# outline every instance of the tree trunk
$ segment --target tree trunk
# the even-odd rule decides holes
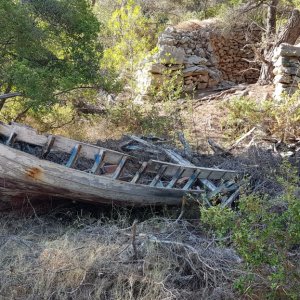
[[[298,9],[294,9],[291,14],[289,20],[285,26],[278,34],[274,42],[271,46],[270,41],[268,36],[266,37],[267,45],[264,51],[263,56],[264,56],[259,79],[258,82],[259,84],[264,85],[272,83],[274,77],[273,73],[273,69],[272,58],[276,47],[283,43],[295,44],[295,43],[298,38],[300,34],[300,12]],[[274,24],[274,13],[276,13],[276,9],[269,7],[268,21],[269,33],[273,31],[272,26],[276,25],[276,15]],[[272,0],[272,4],[273,3],[279,2],[275,0]]]
[[[2,110],[4,106],[7,99],[12,97],[16,97],[12,94],[10,94],[11,90],[11,88],[12,88],[10,84],[8,84],[8,85],[4,92],[4,95],[0,95],[0,111]]]
[[[277,17],[276,19],[277,11],[277,6],[279,2],[279,0],[272,0],[268,8],[267,23],[267,28],[266,33],[267,39],[269,39],[276,34],[276,29]]]

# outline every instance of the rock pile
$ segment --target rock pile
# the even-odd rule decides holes
[[[209,24],[198,21],[194,21],[192,26],[181,26],[181,24],[174,27],[168,27],[160,36],[158,42],[159,53],[154,57],[154,62],[149,64],[139,75],[140,83],[145,85],[144,92],[149,86],[161,83],[166,73],[170,76],[175,72],[181,76],[186,91],[199,90],[215,87],[229,80],[231,84],[244,82],[251,83],[256,82],[259,76],[259,69],[251,62],[255,56],[252,50],[248,45],[260,42],[261,38],[261,29],[255,26],[247,26],[239,27],[225,33],[220,29],[217,21],[210,22]]]
[[[275,76],[274,81],[275,87],[274,98],[280,101],[284,93],[288,95],[292,95],[299,87],[300,79],[300,45],[292,45],[283,43],[274,51],[273,62],[275,67],[273,71]]]

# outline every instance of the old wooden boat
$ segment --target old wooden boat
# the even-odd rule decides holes
[[[204,168],[178,165],[171,163],[152,160],[145,162],[141,162],[127,154],[85,143],[54,135],[42,135],[32,128],[15,123],[7,124],[0,123],[0,201],[8,201],[15,197],[37,197],[41,199],[46,197],[57,197],[79,201],[86,201],[94,203],[111,203],[131,205],[179,205],[186,194],[198,194],[204,192],[205,187],[199,188],[198,180],[210,182],[215,186],[216,182],[223,183],[235,177],[237,172],[227,170]]]

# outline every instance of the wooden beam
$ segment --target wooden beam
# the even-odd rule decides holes
[[[118,179],[118,178],[120,175],[125,166],[128,157],[127,156],[123,156],[120,161],[117,168],[112,177],[114,179]]]
[[[148,166],[148,162],[143,162],[140,168],[136,173],[131,181],[131,183],[137,183],[141,177],[144,173]]]
[[[95,161],[93,166],[90,172],[90,173],[95,174],[99,174],[99,171],[103,164],[104,159],[106,152],[104,149],[101,149],[98,154],[95,155]]]
[[[164,166],[162,165],[159,170],[158,173],[152,181],[149,186],[154,187],[158,184],[161,178],[164,174],[167,168],[167,166]]]
[[[8,146],[12,146],[14,143],[16,139],[17,135],[18,134],[14,131],[12,131],[10,135],[5,144]]]
[[[49,135],[48,138],[47,142],[43,148],[41,156],[42,159],[46,158],[50,151],[55,141],[55,137],[51,135]]]
[[[82,146],[79,144],[77,144],[73,149],[71,153],[71,155],[66,165],[66,167],[71,168],[76,164],[79,154],[80,151]]]

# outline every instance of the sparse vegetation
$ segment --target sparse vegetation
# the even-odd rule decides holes
[[[245,184],[232,208],[222,208],[222,193],[217,193],[211,207],[201,199],[188,199],[182,208],[140,209],[129,210],[112,207],[98,208],[68,204],[42,214],[30,206],[30,213],[21,210],[14,213],[0,212],[0,299],[49,299],[53,300],[106,299],[150,300],[155,299],[203,299],[208,300],[231,299],[299,299],[300,291],[300,191],[299,171],[300,135],[300,91],[291,96],[284,95],[280,101],[261,98],[259,85],[251,89],[257,91],[256,95],[238,96],[221,101],[210,100],[216,91],[208,90],[202,103],[197,91],[185,92],[181,67],[163,73],[150,92],[142,97],[136,86],[137,70],[159,51],[156,47],[158,35],[168,26],[193,18],[204,20],[218,17],[228,33],[234,22],[252,21],[264,31],[262,42],[244,47],[254,48],[256,65],[266,64],[261,83],[270,83],[273,78],[272,67],[268,62],[275,41],[280,40],[285,30],[279,30],[279,26],[289,24],[290,11],[300,7],[299,1],[185,0],[127,0],[102,1],[76,0],[30,0],[24,1],[0,0],[0,22],[2,30],[0,42],[0,122],[23,122],[43,132],[65,135],[75,139],[93,142],[105,138],[118,138],[125,133],[167,138],[166,142],[178,146],[178,132],[183,133],[191,153],[182,152],[192,163],[212,167],[236,169],[244,176]],[[226,150],[219,152],[211,149],[206,141],[211,137]],[[138,218],[136,236],[132,235],[132,223]],[[165,66],[177,63],[160,61]],[[292,70],[294,79],[299,73]],[[196,58],[192,54],[191,67]]]
[[[299,92],[290,97],[286,95],[279,103],[271,99],[263,101],[249,98],[248,97],[236,98],[231,100],[227,103],[227,107],[229,110],[229,114],[226,120],[226,129],[232,133],[233,135],[247,132],[248,131],[255,126],[262,130],[268,137],[276,137],[285,142],[289,139],[294,139],[299,136],[300,132],[299,130],[300,114]]]

